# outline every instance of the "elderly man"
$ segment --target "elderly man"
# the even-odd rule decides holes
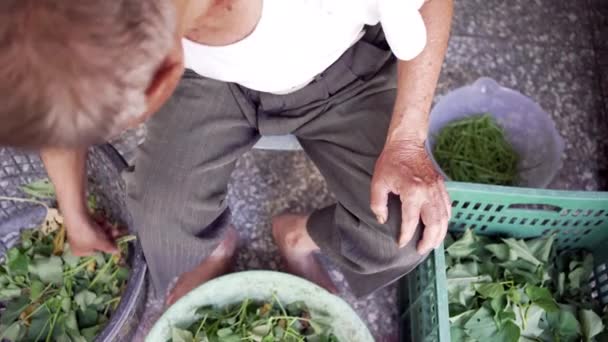
[[[225,199],[228,180],[238,158],[255,144],[261,135],[294,134],[322,173],[338,203],[305,216],[285,215],[273,219],[273,235],[290,271],[334,290],[332,283],[314,257],[319,250],[340,266],[356,295],[363,296],[409,272],[444,238],[451,209],[448,196],[423,147],[427,132],[427,118],[447,44],[452,11],[451,0],[146,0],[80,1],[62,0],[3,0],[0,7],[0,144],[40,148],[65,218],[69,242],[78,256],[98,251],[114,252],[116,248],[111,238],[92,221],[84,205],[86,147],[109,138],[147,118],[148,137],[138,152],[134,173],[128,176],[129,206],[157,291],[166,292],[169,305],[198,284],[228,271],[238,240]]]

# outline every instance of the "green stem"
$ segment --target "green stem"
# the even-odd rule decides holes
[[[60,309],[56,311],[52,319],[52,321],[50,329],[48,334],[47,335],[46,342],[51,342],[51,338],[53,333]]]
[[[194,338],[195,342],[197,340],[200,333],[204,325],[205,324],[208,317],[208,315],[205,315],[203,318],[196,331]]]
[[[70,276],[77,273],[81,270],[88,266],[91,262],[95,261],[95,258],[93,257],[87,257],[84,261],[73,269],[63,272],[64,276]]]
[[[276,293],[273,293],[273,299],[279,306],[284,316],[287,316],[287,313],[281,302],[276,295]]]
[[[107,316],[107,313],[111,305],[112,304],[121,300],[121,297],[117,297],[110,300],[109,300],[102,304],[102,307],[105,307],[104,312],[104,316]]]
[[[45,203],[44,202],[32,199],[19,198],[17,197],[0,196],[0,200],[16,202],[25,203],[29,203],[39,205],[44,207],[47,211],[49,210],[49,206]]]
[[[101,270],[99,270],[94,278],[90,284],[89,283],[88,289],[91,289],[93,286],[100,278],[114,263],[114,259],[112,256],[109,261],[103,266]]]
[[[42,335],[42,334],[46,328],[49,323],[49,320],[47,320],[44,325],[43,327],[36,338],[35,337],[34,341],[39,341],[39,340]]]
[[[118,245],[123,244],[136,240],[138,238],[134,235],[126,235],[121,237],[115,240]]]

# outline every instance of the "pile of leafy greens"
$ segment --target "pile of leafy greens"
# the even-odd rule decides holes
[[[219,308],[210,306],[200,307],[196,313],[200,318],[185,329],[172,327],[172,337],[168,342],[232,342],[245,341],[268,342],[282,341],[289,342],[335,342],[339,341],[332,332],[329,320],[326,314],[317,312],[312,313],[302,301],[294,302],[284,306],[275,296],[272,301],[264,302],[259,302],[246,299],[240,303]]]
[[[600,302],[592,297],[589,279],[593,271],[593,256],[585,251],[567,251],[556,256],[554,234],[528,240],[479,236],[469,229],[455,241],[449,236],[446,242],[446,252],[449,306],[452,341],[563,341],[608,341],[604,323],[600,316],[605,311]]]
[[[47,208],[47,216],[41,227],[22,231],[18,245],[8,250],[0,267],[0,341],[38,341],[77,342],[92,341],[108,321],[112,312],[117,307],[128,278],[129,272],[126,262],[129,241],[133,240],[134,236],[125,236],[117,241],[121,253],[114,255],[99,253],[86,257],[78,257],[72,254],[61,215],[56,209],[50,208],[43,202],[31,200],[10,199],[39,204]],[[55,195],[44,182],[30,185],[24,188],[25,192],[39,199]]]
[[[504,131],[490,114],[477,114],[472,116],[449,123],[443,127],[437,136],[433,149],[433,156],[449,178],[456,181],[503,185],[514,185],[517,181],[518,173],[517,168],[519,157],[507,139]]]

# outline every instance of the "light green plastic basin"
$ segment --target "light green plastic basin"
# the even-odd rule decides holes
[[[270,271],[247,271],[227,275],[207,282],[186,295],[166,311],[158,321],[146,338],[146,342],[166,342],[171,337],[171,326],[185,327],[200,318],[194,313],[198,308],[206,305],[222,306],[240,302],[248,298],[256,300],[270,300],[275,294],[282,303],[287,304],[297,301],[304,301],[312,311],[322,311],[327,313],[333,322],[334,333],[339,340],[345,342],[374,342],[373,337],[364,323],[349,305],[343,300],[320,287],[308,281],[288,274]]]

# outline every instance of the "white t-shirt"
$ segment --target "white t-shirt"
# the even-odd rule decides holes
[[[241,41],[225,46],[207,46],[184,39],[185,66],[203,76],[227,82],[233,82],[258,91],[279,94],[289,93],[305,86],[337,60],[343,53],[363,36],[364,25],[374,25],[381,23],[388,43],[395,55],[401,60],[410,60],[422,51],[426,43],[426,31],[419,9],[425,0],[264,0],[261,18],[253,32]]]

